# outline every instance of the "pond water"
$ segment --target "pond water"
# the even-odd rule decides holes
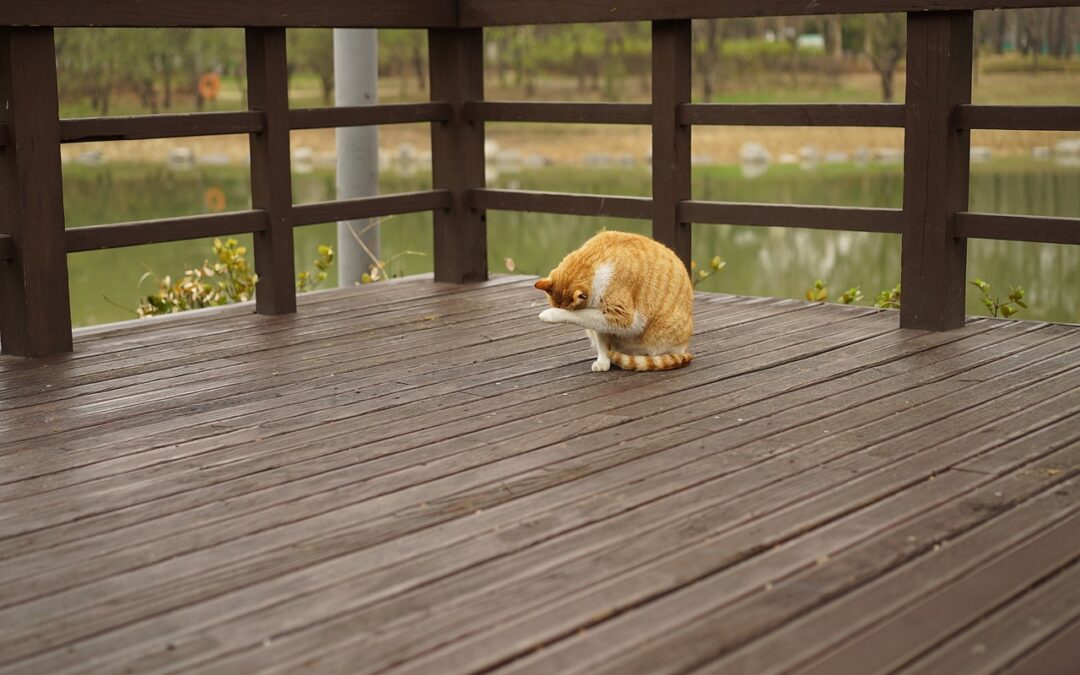
[[[898,235],[715,225],[694,225],[694,257],[702,264],[718,254],[726,263],[725,270],[697,286],[701,290],[750,295],[801,298],[817,278],[826,281],[834,299],[851,286],[860,285],[867,305],[879,291],[893,287],[900,279],[900,243]],[[222,193],[226,211],[250,208],[247,167],[202,166],[180,172],[157,164],[117,164],[96,166],[65,165],[65,203],[68,227],[203,213],[219,206]],[[778,166],[755,178],[744,178],[738,167],[694,167],[694,199],[900,208],[902,201],[902,168],[897,165],[825,165],[808,172],[794,166]],[[192,241],[72,254],[69,263],[73,321],[79,326],[131,318],[141,296],[155,291],[153,277],[138,283],[145,272],[176,277],[212,255],[211,240]],[[1024,286],[1030,306],[1019,318],[1067,322],[1080,322],[1080,247],[974,240],[969,243],[968,279],[980,277],[991,284],[996,295],[1007,296],[1010,284]],[[972,166],[971,210],[1003,213],[1080,217],[1080,169],[1031,160],[998,160]],[[490,271],[507,272],[506,258],[512,259],[517,273],[539,274],[548,271],[568,252],[601,228],[648,233],[648,221],[492,212],[488,215]],[[489,183],[494,187],[604,194],[649,195],[649,171],[641,166],[612,169],[549,167],[502,175]],[[395,257],[391,269],[400,275],[431,271],[431,214],[391,216],[382,223],[383,258],[409,249],[424,254]],[[333,170],[317,170],[293,176],[296,203],[334,199]],[[310,268],[318,243],[335,243],[335,225],[326,223],[296,230],[297,271]],[[386,173],[380,179],[382,193],[430,188],[430,175]],[[970,286],[967,306],[969,314],[986,314]],[[334,272],[325,286],[337,285]],[[249,246],[251,236],[238,238]]]

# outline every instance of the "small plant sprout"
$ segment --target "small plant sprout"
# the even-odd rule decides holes
[[[323,282],[327,279],[329,267],[332,265],[334,258],[334,252],[331,246],[324,244],[320,244],[317,249],[319,258],[313,261],[313,269],[297,273],[297,288],[298,292],[306,292],[314,290]]]
[[[708,269],[700,269],[696,261],[691,261],[691,278],[692,286],[696,287],[701,282],[709,278],[722,270],[726,267],[726,263],[718,256],[714,256],[709,262]]]
[[[874,304],[875,307],[885,309],[899,309],[901,306],[901,285],[897,284],[893,289],[881,291],[876,297]]]
[[[863,295],[859,286],[855,286],[850,288],[841,295],[839,299],[840,303],[847,305],[857,302],[863,299]]]
[[[819,279],[814,282],[813,286],[808,289],[804,294],[806,299],[811,302],[822,302],[827,300],[829,296],[829,291],[827,282]],[[863,295],[859,286],[855,286],[850,288],[846,291],[838,298],[838,302],[848,305],[863,299]]]
[[[1021,308],[1025,309],[1029,306],[1024,302],[1025,292],[1021,286],[1010,286],[1010,292],[1005,301],[992,295],[990,284],[978,278],[969,283],[981,292],[980,300],[987,309],[992,317],[1002,316],[1007,319],[1019,312]]]
[[[815,281],[813,286],[806,291],[805,296],[808,301],[815,302],[821,302],[827,300],[829,293],[826,282],[820,279]]]

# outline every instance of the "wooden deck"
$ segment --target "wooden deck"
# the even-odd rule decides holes
[[[34,361],[0,358],[0,671],[7,673],[127,672],[694,673],[1076,673],[1080,655],[1080,327],[978,319],[948,334],[897,329],[897,313],[769,299],[700,295],[692,366],[672,373],[590,373],[586,341],[579,331],[538,322],[542,297],[526,279],[509,277],[466,288],[413,280],[304,297],[297,316],[259,317],[244,307],[78,333],[75,354]]]

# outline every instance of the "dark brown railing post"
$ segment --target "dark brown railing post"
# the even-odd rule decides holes
[[[434,275],[436,281],[460,283],[487,280],[487,240],[485,211],[470,208],[468,190],[485,187],[484,126],[482,122],[465,120],[464,102],[483,100],[483,30],[478,28],[460,29],[429,29],[431,100],[449,102],[453,110],[449,121],[432,123],[432,156],[433,188],[449,189],[453,195],[450,209],[434,211]]]
[[[672,248],[688,268],[691,260],[691,224],[679,221],[679,202],[691,199],[691,127],[678,124],[678,105],[691,102],[691,75],[692,37],[690,20],[653,21],[652,28],[652,159],[653,238]]]
[[[43,356],[72,350],[72,342],[60,153],[58,101],[53,30],[49,28],[0,28],[0,117],[7,126],[7,143],[0,151],[0,233],[12,235],[15,259],[0,263],[0,344],[5,355]]]
[[[255,267],[259,278],[256,289],[256,308],[260,314],[282,314],[294,312],[296,308],[295,274],[286,49],[286,32],[284,28],[246,28],[246,44],[249,109],[263,112],[264,126],[262,131],[250,135],[250,162],[252,207],[267,211],[268,223],[266,230],[254,234]]]
[[[954,213],[968,208],[970,131],[954,128],[954,107],[971,101],[973,14],[969,11],[908,13],[907,23],[906,97],[905,101],[904,222],[902,249],[902,301],[900,323],[902,327],[935,330],[946,330],[963,326],[965,318],[966,239],[955,237]]]

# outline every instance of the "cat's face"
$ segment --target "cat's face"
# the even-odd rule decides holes
[[[560,269],[556,269],[548,276],[537,281],[534,286],[538,289],[545,291],[552,307],[570,310],[582,309],[588,306],[589,290],[589,282],[572,275],[562,274]]]

